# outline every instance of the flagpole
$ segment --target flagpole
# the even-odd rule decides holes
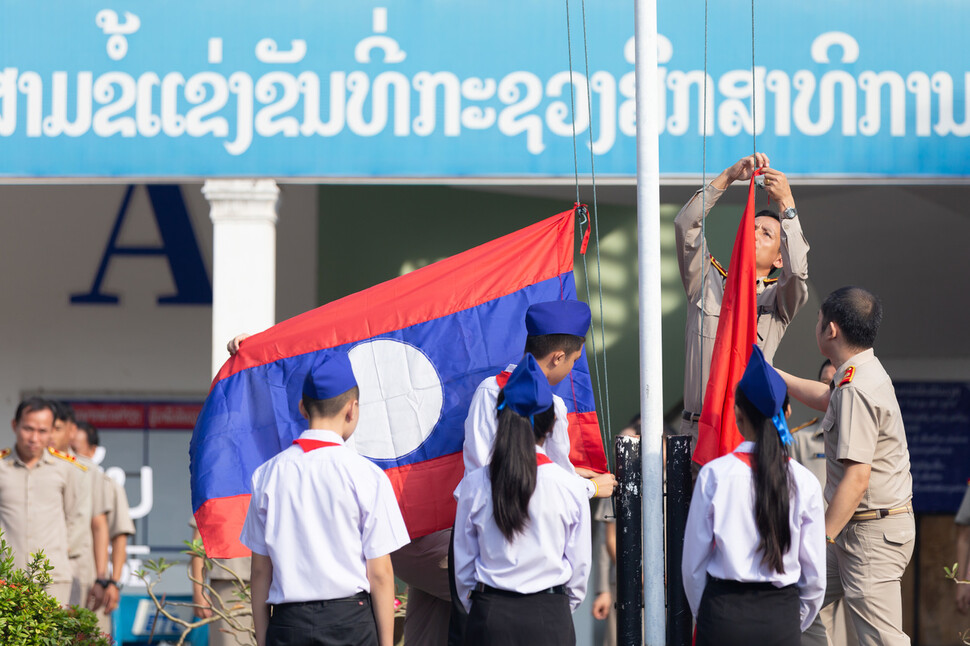
[[[642,492],[644,602],[644,643],[648,646],[663,646],[666,634],[665,619],[662,470],[663,407],[662,374],[661,301],[658,104],[657,79],[657,0],[635,0],[635,70],[636,82],[638,251],[639,275],[640,406],[642,418],[641,452],[643,485]]]

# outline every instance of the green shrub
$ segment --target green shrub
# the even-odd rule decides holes
[[[45,591],[51,580],[50,572],[52,568],[42,551],[32,555],[30,562],[25,569],[15,569],[12,552],[0,534],[0,644],[7,646],[110,646],[114,641],[99,631],[97,617],[92,611],[79,607],[64,608]]]

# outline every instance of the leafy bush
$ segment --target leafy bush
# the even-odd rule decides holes
[[[44,589],[50,584],[52,567],[42,551],[32,555],[31,560],[25,569],[15,569],[12,551],[0,534],[0,644],[7,646],[111,646],[113,640],[99,631],[97,617],[92,611],[79,607],[64,608]]]

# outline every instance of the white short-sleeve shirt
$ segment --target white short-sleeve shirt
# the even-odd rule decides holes
[[[255,553],[271,557],[273,574],[267,602],[273,604],[345,598],[370,589],[366,573],[366,560],[388,554],[407,544],[409,537],[391,483],[381,469],[345,445],[341,437],[334,431],[311,429],[301,434],[300,438],[338,444],[305,452],[298,446],[291,446],[256,469],[252,479],[252,496],[240,540]]]
[[[585,490],[578,478],[553,462],[538,466],[536,488],[529,503],[529,519],[523,531],[508,541],[498,528],[493,517],[491,483],[487,466],[466,475],[455,492],[458,500],[454,538],[454,556],[456,585],[459,598],[467,610],[471,605],[470,594],[477,581],[499,589],[527,594],[565,584],[572,611],[576,609],[585,596],[591,563],[590,512]],[[537,453],[545,454],[538,446]]]
[[[780,587],[797,583],[800,599],[801,631],[810,625],[821,608],[825,590],[826,558],[823,499],[819,482],[809,470],[791,459],[789,465],[795,486],[789,509],[791,547],[783,557],[784,574],[775,572],[762,563],[762,553],[758,550],[760,539],[754,512],[754,476],[752,467],[735,453],[751,456],[755,443],[743,442],[734,452],[711,461],[700,470],[691,502],[686,529],[682,567],[685,591],[693,613],[696,617],[709,574],[715,578],[744,582],[768,582]]]

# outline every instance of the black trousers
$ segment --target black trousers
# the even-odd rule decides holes
[[[267,646],[378,646],[377,630],[369,594],[362,592],[354,596],[342,599],[276,605],[272,607],[267,633]]]
[[[448,553],[448,567],[449,587],[451,599],[451,612],[449,620],[448,646],[461,646],[464,642],[464,638],[468,616],[463,605],[460,600],[457,590],[455,576],[454,549],[454,526],[453,524]]]
[[[468,616],[464,641],[464,646],[575,646],[576,638],[568,598],[565,594],[554,594],[542,593],[527,595],[487,591],[472,593],[472,606]]]
[[[696,646],[799,646],[801,640],[799,594],[795,585],[778,588],[769,583],[746,583],[708,578],[698,612]]]

